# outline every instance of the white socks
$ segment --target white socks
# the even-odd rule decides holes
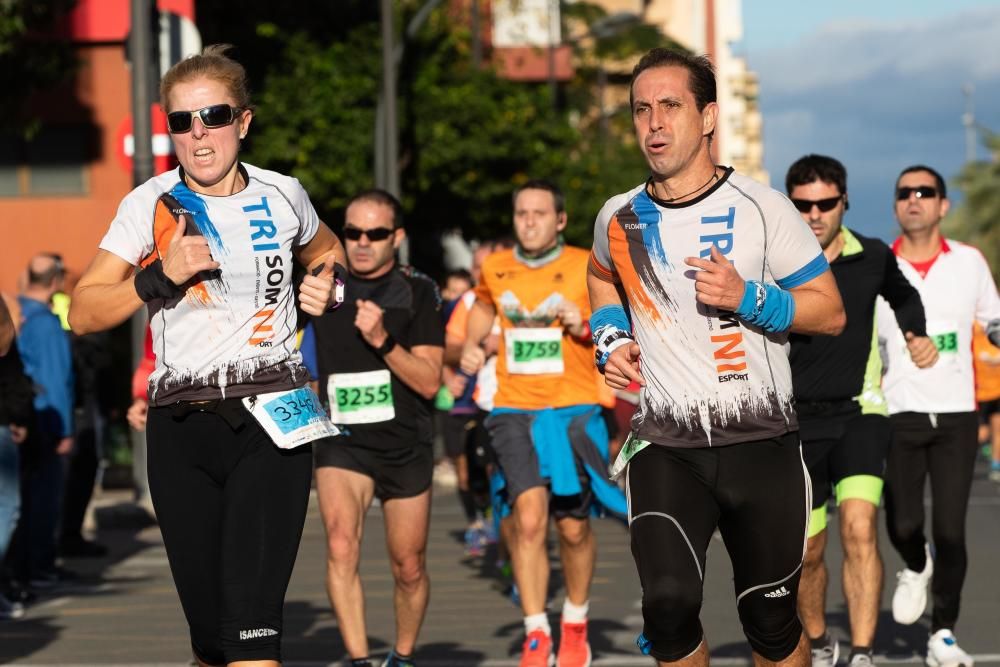
[[[573,604],[568,598],[564,600],[562,612],[562,622],[569,623],[586,623],[589,610],[589,600],[580,605]],[[524,618],[525,633],[529,634],[534,631],[540,629],[544,631],[546,635],[551,635],[551,628],[546,613],[542,613],[526,616]]]
[[[544,631],[546,635],[551,635],[551,628],[546,613],[542,611],[542,613],[525,616],[524,619],[525,633],[529,634],[534,631],[540,629]]]
[[[582,623],[587,621],[587,617],[589,610],[589,600],[580,605],[573,604],[567,597],[564,602],[562,613],[562,621],[568,623]]]

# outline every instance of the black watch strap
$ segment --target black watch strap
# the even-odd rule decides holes
[[[381,356],[384,356],[390,352],[397,346],[397,342],[390,333],[387,332],[386,338],[382,345],[375,349],[376,353]]]

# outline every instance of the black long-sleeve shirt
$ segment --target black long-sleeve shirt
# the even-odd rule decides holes
[[[32,382],[25,374],[23,365],[15,342],[5,356],[0,357],[0,426],[7,426],[11,424],[22,426],[32,426],[34,421],[34,388]]]
[[[879,372],[877,341],[874,335],[874,318],[876,298],[880,294],[893,309],[901,330],[920,336],[926,336],[925,312],[919,294],[902,273],[890,248],[884,242],[844,229],[845,245],[840,255],[830,264],[841,294],[847,318],[845,329],[837,336],[818,336],[790,335],[790,361],[792,370],[794,395],[797,402],[850,400],[861,395],[866,385],[866,373]],[[880,377],[868,377],[868,386],[878,387]]]

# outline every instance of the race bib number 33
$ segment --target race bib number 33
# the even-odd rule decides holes
[[[506,364],[508,372],[518,374],[558,374],[564,372],[562,337],[562,329],[551,327],[547,328],[509,328],[505,330]]]
[[[339,424],[351,424],[374,423],[388,421],[395,417],[390,374],[388,370],[368,371],[370,372],[334,374],[329,376],[327,387],[332,420]]]

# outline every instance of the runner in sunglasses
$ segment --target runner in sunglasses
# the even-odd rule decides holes
[[[176,585],[189,626],[192,650],[199,665],[277,665],[280,659],[283,600],[299,543],[308,502],[312,463],[310,441],[337,433],[307,386],[308,374],[295,347],[296,314],[291,262],[299,262],[309,270],[298,290],[300,307],[317,316],[334,304],[334,265],[345,260],[339,241],[320,220],[298,180],[238,161],[240,140],[246,136],[253,116],[244,68],[224,54],[228,47],[212,46],[172,67],[161,80],[161,99],[168,116],[179,168],[148,180],[124,198],[96,256],[76,287],[69,317],[73,329],[80,334],[116,327],[145,305],[149,314],[157,365],[149,379],[148,458],[150,491]]]
[[[825,618],[827,572],[824,561],[828,499],[835,495],[844,550],[843,579],[851,637],[850,666],[870,667],[884,571],[877,547],[877,510],[881,497],[885,460],[891,438],[885,398],[881,390],[881,361],[873,330],[876,300],[881,294],[893,308],[901,329],[908,332],[906,349],[916,365],[926,367],[937,359],[937,351],[927,335],[920,295],[903,276],[890,249],[884,243],[849,230],[842,222],[848,203],[846,170],[839,161],[823,155],[806,155],[789,168],[785,182],[791,200],[817,238],[834,274],[847,315],[847,324],[839,336],[791,335],[790,360],[803,455],[812,482],[812,510],[798,598],[798,611],[810,643],[813,667],[834,667],[839,655],[839,646],[828,634]]]
[[[907,625],[917,622],[925,611],[929,586],[933,599],[926,663],[932,667],[972,665],[973,659],[959,647],[954,634],[968,561],[965,536],[966,515],[978,445],[975,388],[972,355],[973,323],[980,322],[994,346],[1000,342],[1000,298],[988,264],[978,249],[944,237],[939,226],[950,206],[943,177],[932,168],[918,164],[904,169],[896,180],[894,211],[902,234],[892,245],[904,277],[919,291],[926,311],[928,333],[941,355],[932,368],[920,368],[907,357],[904,335],[882,303],[876,320],[879,336],[884,339],[888,362],[883,384],[893,430],[886,471],[886,513],[889,538],[906,565],[898,575],[892,603],[893,619]],[[924,487],[930,477],[933,548],[925,535]]]
[[[365,620],[362,584],[358,570],[365,515],[376,497],[381,501],[385,524],[386,544],[395,581],[395,643],[383,667],[413,667],[416,642],[428,603],[429,585],[425,562],[429,522],[433,461],[430,402],[440,385],[445,338],[437,285],[423,274],[397,264],[395,253],[404,237],[400,201],[381,189],[357,194],[346,206],[344,234],[350,274],[343,307],[314,320],[316,353],[321,397],[329,404],[332,420],[344,430],[344,437],[315,447],[316,484],[328,543],[327,589],[350,662],[355,667],[371,666]]]

